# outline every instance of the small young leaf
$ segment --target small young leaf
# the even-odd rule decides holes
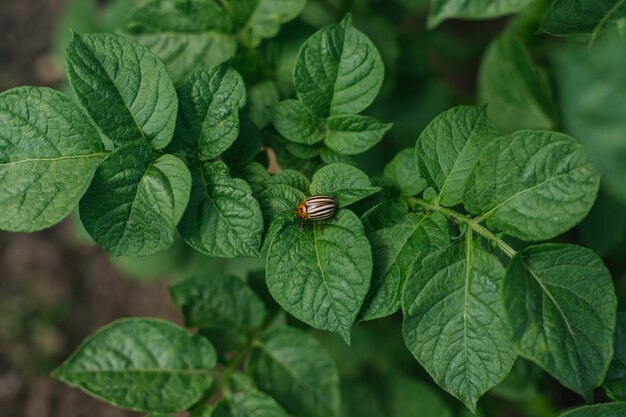
[[[533,0],[469,0],[465,1],[445,0],[431,0],[431,8],[426,25],[431,29],[437,26],[443,21],[450,18],[465,19],[489,19],[517,12]]]
[[[88,186],[98,165],[105,155],[98,133],[88,121],[87,116],[70,100],[61,94],[48,88],[20,87],[0,94],[0,182],[0,209],[4,215],[0,218],[0,229],[14,231],[32,231],[44,229],[58,223],[74,209]]]
[[[392,226],[370,231],[366,226],[367,236],[371,243],[374,262],[371,287],[360,315],[359,319],[364,321],[387,316],[396,312],[400,308],[403,287],[416,267],[418,270],[422,260],[431,253],[448,245],[450,240],[447,218],[440,214],[424,215],[409,213],[404,216],[402,220]]]
[[[297,318],[314,327],[339,333],[348,344],[350,339],[350,328],[359,311],[369,287],[372,267],[371,249],[360,221],[351,211],[345,209],[338,212],[336,220],[323,223],[323,227],[313,224],[302,230],[296,223],[288,221],[275,233],[269,247],[266,268],[266,278],[268,287],[275,300],[288,312]]]
[[[177,283],[170,287],[170,293],[175,304],[182,310],[186,327],[198,327],[202,333],[210,335],[210,339],[219,345],[217,349],[225,351],[232,350],[244,345],[248,334],[253,330],[261,326],[266,316],[266,310],[264,304],[252,290],[240,279],[236,277],[217,274],[197,276]],[[230,342],[227,347],[222,343],[225,339]]]
[[[111,34],[74,35],[66,53],[68,77],[78,98],[105,135],[119,147],[142,139],[156,149],[164,148],[172,139],[175,125],[178,104],[175,91],[163,63],[148,49],[125,37]]]
[[[315,337],[298,329],[287,327],[277,327],[264,334],[259,342],[251,353],[246,369],[253,377],[259,389],[268,393],[290,414],[305,417],[319,417],[336,416],[339,412],[340,395],[339,388],[339,374],[332,359],[323,346]]]
[[[606,403],[604,404],[599,404],[581,407],[562,414],[558,417],[614,417],[621,416],[626,414],[626,403]]]
[[[614,354],[602,386],[604,390],[611,399],[615,401],[626,401],[626,312],[618,312],[617,317],[614,344]]]
[[[279,184],[284,184],[289,185],[305,193],[309,192],[310,183],[309,179],[301,172],[296,170],[286,169],[271,177],[267,182],[268,185]]]
[[[318,170],[313,176],[310,188],[311,194],[315,195],[318,194],[328,195],[334,198],[340,208],[351,204],[379,191],[381,188],[372,185],[367,175],[358,169],[352,166],[340,163],[335,163],[326,166]]]
[[[462,401],[474,413],[477,401],[486,391],[502,381],[509,372],[516,357],[510,338],[510,328],[505,318],[504,306],[499,294],[504,274],[504,270],[497,258],[487,252],[469,238],[467,239],[433,254],[424,260],[422,268],[417,270],[406,284],[403,306],[404,317],[402,329],[405,342],[411,352],[441,387]]]
[[[79,387],[94,396],[115,405],[133,410],[161,412],[171,412],[183,410],[195,403],[208,389],[212,383],[211,371],[216,362],[216,353],[207,339],[197,336],[192,336],[183,329],[165,320],[145,319],[124,319],[116,321],[102,328],[85,340],[65,363],[53,372],[53,376],[73,386]]]
[[[327,147],[322,147],[319,151],[319,155],[322,161],[326,164],[336,164],[338,163],[352,165],[356,165],[353,159],[349,157],[339,153]]]
[[[184,240],[195,249],[210,256],[227,257],[258,256],[263,228],[263,220],[259,204],[253,196],[250,186],[243,180],[230,177],[227,167],[221,161],[211,163],[203,163],[201,167],[192,170],[193,183],[189,205],[179,224],[179,230]]]
[[[224,401],[219,402],[210,417],[288,417],[287,413],[279,406],[273,398],[263,393],[253,389],[249,389],[235,394]]]
[[[613,39],[623,37],[626,33],[622,22],[626,16],[626,3],[622,0],[600,0],[596,1],[572,0],[554,0],[549,8],[541,25],[540,30],[550,34],[564,36],[582,34],[591,35],[592,42],[599,39]]]
[[[251,47],[256,47],[260,43],[262,39],[271,38],[277,35],[280,29],[280,25],[294,19],[298,16],[306,4],[306,0],[254,0],[255,5],[253,11],[240,31],[240,36],[247,45]]]
[[[324,140],[325,131],[322,120],[316,116],[298,100],[286,100],[277,104],[274,108],[273,123],[278,132],[287,139],[298,144],[311,145]]]
[[[570,229],[584,218],[593,205],[599,184],[599,177],[589,162],[583,148],[570,137],[559,133],[543,131],[519,131],[492,142],[483,148],[477,165],[466,190],[464,205],[471,213],[480,214],[480,220],[487,220],[489,225],[515,237],[529,241],[550,239]]]
[[[320,117],[325,117],[330,115],[359,113],[372,103],[381,87],[384,76],[384,67],[377,49],[367,36],[353,27],[349,14],[338,24],[325,27],[313,35],[302,45],[294,67],[294,79],[297,96],[302,103]]]
[[[338,115],[329,117],[326,121],[326,127],[325,144],[331,149],[343,155],[353,155],[361,153],[371,148],[379,142],[387,131],[392,127],[392,124],[380,122],[373,117],[360,115]]]
[[[273,219],[280,215],[288,213],[293,214],[299,202],[306,200],[306,195],[298,189],[286,184],[277,184],[269,187],[259,194],[259,201],[267,224],[271,223]]]
[[[431,186],[435,187],[439,192],[436,202],[449,206],[454,206],[461,202],[470,176],[477,162],[482,149],[499,135],[497,128],[488,120],[484,106],[480,109],[468,106],[458,106],[442,113],[433,120],[420,135],[416,143],[415,153],[419,172]]]
[[[172,245],[176,222],[176,216],[186,204],[187,188],[188,170],[184,163],[171,155],[165,155],[155,161],[152,160],[152,150],[147,144],[139,142],[118,149],[107,156],[97,170],[92,183],[80,203],[80,215],[85,228],[93,239],[108,251],[112,257],[124,255],[131,256],[146,256],[165,249]]]
[[[589,249],[573,245],[557,244],[546,244],[529,247],[514,257],[508,267],[503,287],[503,296],[508,318],[513,328],[514,340],[521,355],[532,360],[558,379],[565,386],[591,399],[593,389],[602,383],[613,352],[613,334],[615,327],[616,296],[610,274],[598,256]]]
[[[245,88],[242,78],[227,62],[218,66],[199,70],[189,75],[179,93],[180,105],[180,118],[176,133],[176,140],[185,143],[191,149],[197,149],[197,156],[203,161],[213,159],[226,150],[237,138],[239,131],[239,109],[245,105]]]
[[[401,196],[413,196],[424,190],[427,185],[426,181],[418,173],[414,150],[409,148],[401,151],[385,166],[383,175],[387,179],[391,181],[400,191]]]
[[[546,71],[534,63],[524,43],[509,31],[506,31],[491,43],[481,62],[478,80],[479,86],[479,101],[488,105],[487,112],[490,118],[503,132],[507,133],[522,129],[553,129],[555,125],[556,109]]]

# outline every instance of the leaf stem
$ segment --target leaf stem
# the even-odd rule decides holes
[[[439,212],[451,220],[458,224],[466,224],[469,228],[485,238],[495,243],[501,251],[502,251],[508,256],[512,258],[517,252],[505,242],[479,223],[482,218],[474,219],[437,204],[432,204],[417,198],[412,198],[408,201],[413,205],[418,205],[428,211]]]

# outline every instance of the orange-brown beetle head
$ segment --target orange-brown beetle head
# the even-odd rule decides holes
[[[304,220],[308,220],[308,212],[306,204],[306,202],[302,202],[296,207],[295,212],[299,218],[303,219]]]

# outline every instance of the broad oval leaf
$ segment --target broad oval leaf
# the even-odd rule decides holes
[[[517,12],[533,0],[469,0],[465,1],[449,0],[431,0],[431,7],[427,22],[427,26],[431,29],[437,26],[443,21],[450,18],[465,19],[489,19]]]
[[[189,172],[184,163],[172,155],[165,155],[153,162],[151,149],[147,144],[139,142],[120,148],[109,154],[96,171],[93,181],[80,203],[80,216],[85,228],[93,239],[108,251],[112,257],[124,255],[131,256],[146,256],[165,249],[172,245],[176,222],[176,217],[184,208],[189,191]]]
[[[306,0],[254,0],[254,9],[239,33],[243,41],[251,47],[256,47],[260,43],[262,39],[271,38],[277,35],[280,29],[280,25],[289,21],[297,17],[300,13],[306,4]]]
[[[510,31],[506,31],[492,41],[481,62],[478,78],[479,88],[479,101],[488,105],[487,112],[491,120],[505,133],[521,129],[553,129],[555,125],[556,109],[549,82],[547,72],[533,62],[531,55],[523,42]]]
[[[273,298],[288,312],[313,327],[339,333],[348,344],[350,339],[350,329],[358,313],[369,287],[372,268],[371,249],[360,220],[349,210],[343,209],[338,212],[336,220],[324,222],[323,228],[315,223],[301,229],[294,221],[288,221],[275,233],[269,248],[266,266],[266,281]]]
[[[335,416],[339,414],[340,393],[339,388],[339,374],[332,359],[323,346],[314,336],[297,329],[284,326],[273,328],[262,336],[250,355],[246,369],[251,374],[259,389],[268,393],[290,414],[305,417],[320,417]]]
[[[423,215],[415,213],[407,213],[401,221],[391,226],[373,230],[366,227],[367,236],[372,246],[374,264],[371,287],[359,317],[363,321],[384,317],[394,313],[400,308],[402,297],[402,291],[414,268],[419,268],[423,259],[428,255],[448,245],[450,240],[447,218],[440,214]]]
[[[78,98],[105,135],[109,137],[118,147],[139,140],[147,141],[154,149],[162,149],[171,141],[175,126],[178,103],[175,90],[163,64],[156,56],[145,47],[126,37],[110,34],[74,35],[66,53],[68,77]]]
[[[288,417],[287,413],[276,402],[273,398],[261,392],[252,389],[248,389],[234,394],[227,399],[219,402],[210,417]]]
[[[315,195],[317,194],[328,195],[334,198],[339,207],[343,207],[351,204],[379,191],[382,188],[372,185],[368,176],[359,169],[347,164],[339,163],[333,163],[318,170],[313,176],[310,188],[311,194]]]
[[[51,226],[62,220],[75,208],[88,186],[98,165],[106,155],[97,131],[88,121],[87,116],[70,100],[61,94],[48,88],[20,87],[0,94],[0,188],[0,209],[4,215],[0,219],[0,229],[12,231],[37,231]]]
[[[582,220],[591,209],[599,186],[599,177],[589,162],[583,147],[567,135],[546,131],[519,131],[489,143],[481,152],[478,163],[466,189],[464,205],[471,213],[480,214],[479,221],[487,220],[489,225],[515,237],[529,241],[550,239],[570,229]]]
[[[607,403],[603,404],[599,404],[581,407],[562,414],[558,417],[616,417],[626,414],[626,403]]]
[[[133,410],[160,412],[171,412],[183,410],[195,403],[212,385],[212,369],[216,362],[216,352],[207,340],[198,336],[192,336],[183,329],[171,323],[156,319],[134,318],[118,320],[100,329],[84,341],[63,365],[53,371],[53,376],[71,385],[82,389],[98,398],[118,406]]]
[[[454,206],[461,202],[469,178],[478,160],[481,150],[499,135],[497,128],[488,119],[484,107],[479,109],[469,106],[459,106],[444,112],[435,118],[423,131],[416,142],[415,153],[419,172],[426,180],[428,184],[436,188],[439,193],[436,201],[447,206]]]
[[[593,388],[601,384],[610,362],[613,350],[613,334],[615,327],[616,296],[610,274],[598,256],[589,249],[573,245],[557,244],[545,244],[529,247],[514,257],[508,267],[503,287],[503,296],[508,318],[513,328],[514,340],[521,355],[532,360],[558,379],[562,384],[591,400]]]
[[[239,132],[239,109],[244,106],[246,97],[244,83],[238,72],[227,62],[218,66],[199,70],[189,75],[179,93],[180,105],[180,115],[176,133],[176,140],[181,142],[203,161],[213,159],[230,147],[237,137]]]
[[[184,240],[195,249],[210,256],[227,257],[258,256],[263,228],[263,220],[259,204],[252,195],[252,191],[247,182],[241,179],[230,177],[227,167],[221,161],[211,163],[203,163],[201,167],[197,167],[192,170],[192,190],[188,207],[179,224],[178,228]]]
[[[409,148],[398,152],[394,158],[385,166],[383,175],[387,179],[391,181],[400,191],[401,196],[413,196],[424,190],[427,186],[426,182],[420,175],[417,169],[416,159],[414,150]]]
[[[325,132],[322,120],[315,115],[298,100],[286,100],[279,103],[274,107],[273,118],[273,123],[278,132],[287,139],[293,142],[306,145],[311,145],[320,142],[324,139]]]
[[[392,123],[383,123],[370,116],[358,115],[335,115],[326,119],[326,125],[325,144],[331,149],[343,155],[354,155],[362,153],[371,148],[379,142],[387,131],[392,127]]]
[[[626,312],[619,312],[617,315],[614,344],[614,354],[602,386],[604,390],[611,399],[615,401],[626,401]]]
[[[259,201],[267,225],[270,224],[275,217],[288,213],[293,214],[298,204],[306,199],[306,194],[290,185],[284,184],[277,184],[269,187],[259,194]]]
[[[622,0],[599,0],[595,1],[575,0],[554,0],[546,13],[540,29],[547,33],[564,36],[582,34],[591,35],[591,42],[600,39],[605,39],[609,40],[626,37],[626,29],[623,22],[626,17],[626,3]]]
[[[294,78],[296,93],[301,102],[318,116],[323,117],[330,115],[359,113],[372,103],[381,87],[384,76],[384,67],[377,49],[367,36],[353,27],[349,14],[340,23],[323,28],[308,39],[300,49],[294,68]]]
[[[405,342],[411,352],[421,364],[441,387],[459,399],[474,413],[477,400],[488,390],[504,379],[511,369],[516,356],[510,337],[510,327],[506,320],[504,307],[499,293],[504,275],[504,269],[496,257],[488,253],[473,241],[468,233],[466,240],[439,251],[426,258],[421,266],[407,282],[403,302],[404,317],[402,329]]]

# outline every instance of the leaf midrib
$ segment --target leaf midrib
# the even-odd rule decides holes
[[[616,13],[626,2],[626,0],[618,0],[615,4],[602,18],[594,29],[590,40],[589,47],[591,47],[595,41],[602,28],[608,21],[612,14]]]
[[[0,163],[0,167],[8,167],[17,165],[25,163],[40,162],[51,162],[67,160],[74,159],[90,158],[94,158],[108,155],[108,152],[100,152],[91,154],[69,155],[60,157],[46,158],[36,158],[24,159],[19,161],[15,161],[6,163]]]

